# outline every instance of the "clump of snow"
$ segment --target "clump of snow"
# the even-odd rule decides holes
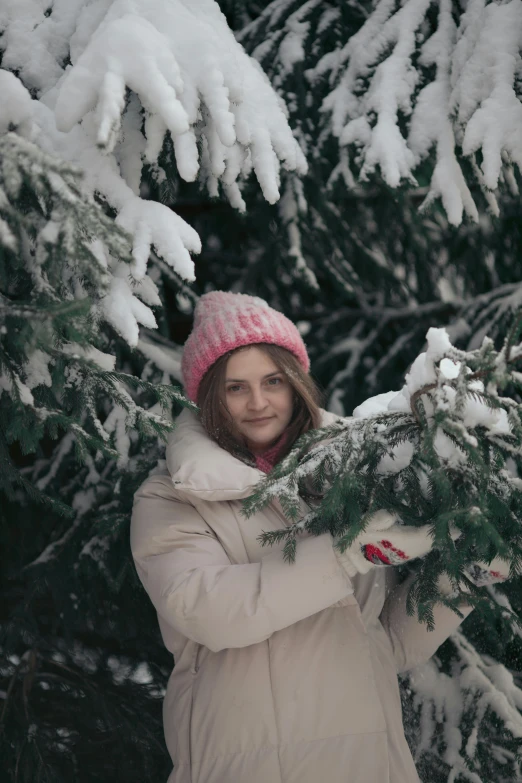
[[[122,263],[114,272],[108,293],[100,302],[100,308],[105,318],[124,339],[133,347],[137,345],[139,337],[139,323],[153,329],[158,326],[151,310],[135,296],[127,281],[128,269]]]
[[[28,385],[21,380],[19,376],[15,374],[11,377],[0,373],[0,398],[2,391],[6,392],[14,399],[18,399],[22,404],[30,407],[34,407],[34,398]]]
[[[0,94],[1,98],[0,121],[0,135],[10,131],[15,131],[25,137],[30,139],[34,134],[32,100],[28,91],[17,77],[7,70],[0,69]]]
[[[378,467],[378,472],[382,475],[398,473],[409,465],[414,453],[414,444],[410,442],[405,442],[392,448],[389,453],[382,458]]]
[[[465,380],[470,371],[459,357],[465,355],[454,348],[445,329],[431,327],[426,335],[427,349],[416,358],[406,376],[403,388],[397,392],[389,392],[370,398],[359,405],[353,412],[354,418],[367,418],[381,414],[397,412],[415,414],[413,401],[421,391],[425,392],[422,396],[425,413],[430,420],[437,410],[444,411],[453,416],[452,423],[453,430],[467,446],[475,449],[478,445],[477,436],[472,432],[478,427],[486,428],[490,437],[509,435],[511,431],[508,413],[503,407],[490,407],[484,400],[485,387],[481,380]],[[459,446],[439,427],[434,438],[434,447],[439,457],[449,466],[455,467],[467,460],[465,450]],[[410,463],[413,453],[410,442],[406,442],[394,448],[391,453],[382,459],[378,469],[382,473],[393,473],[399,471]],[[457,388],[462,379],[467,390],[463,401],[459,401]]]
[[[182,383],[181,364],[181,348],[177,352],[174,347],[155,345],[148,339],[142,336],[139,340],[137,348],[152,362],[168,376],[172,377]],[[165,378],[165,382],[169,382],[169,378]]]
[[[67,133],[93,109],[96,114],[96,143],[111,152],[119,141],[126,88],[130,88],[139,99],[146,116],[146,159],[152,163],[160,152],[164,135],[168,131],[172,135],[179,174],[189,181],[195,178],[200,164],[198,160],[198,137],[204,142],[203,161],[208,169],[204,178],[223,180],[225,191],[237,206],[243,206],[235,184],[238,177],[253,167],[267,200],[273,203],[279,198],[279,166],[305,173],[306,162],[288,126],[283,106],[256,62],[247,56],[232,34],[217,4],[213,2],[196,3],[185,0],[114,0],[86,42],[77,39],[72,66],[59,86],[56,108],[57,126]]]
[[[44,385],[48,387],[52,387],[52,380],[49,369],[49,363],[52,359],[48,354],[38,348],[30,355],[29,359],[24,368],[26,380],[26,384],[30,390],[39,385]]]
[[[416,750],[417,761],[425,752],[435,752],[442,737],[445,745],[443,760],[452,767],[451,779],[482,780],[469,770],[466,758],[473,758],[477,750],[481,727],[486,711],[491,710],[515,738],[522,737],[522,719],[520,713],[522,705],[522,692],[515,682],[512,675],[504,666],[488,656],[480,656],[461,633],[457,632],[450,638],[458,656],[453,663],[451,677],[439,671],[435,662],[431,661],[413,670],[409,676],[409,681],[414,693],[414,704],[420,714],[420,736]],[[513,756],[509,759],[514,781],[518,777],[521,763]],[[463,719],[471,723],[471,732],[465,746],[461,728]],[[507,757],[502,760],[504,765],[508,761]]]
[[[520,47],[522,36],[522,5],[516,0],[502,4],[492,3],[483,8],[482,25],[473,51],[462,71],[461,77],[453,96],[453,107],[458,109],[460,122],[466,123],[462,145],[464,153],[470,155],[479,150],[483,153],[482,169],[485,187],[493,190],[497,187],[504,154],[522,168],[522,143],[519,130],[522,124],[522,106],[514,88],[520,73]]]
[[[352,415],[357,418],[367,418],[373,415],[383,413],[389,410],[389,405],[398,393],[394,391],[387,392],[377,395],[368,399],[355,408]]]
[[[147,262],[153,246],[164,260],[184,278],[190,281],[194,280],[194,267],[189,251],[198,253],[201,249],[201,243],[197,232],[165,205],[135,197],[127,202],[119,214],[116,222],[134,236],[133,255],[135,262],[130,271],[138,281],[146,275]]]
[[[105,353],[92,346],[85,347],[75,343],[69,343],[63,345],[61,349],[62,352],[73,357],[81,357],[93,362],[101,369],[105,371],[112,371],[115,369],[116,361],[116,357],[110,354]]]

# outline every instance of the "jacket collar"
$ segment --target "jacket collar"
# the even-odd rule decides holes
[[[194,413],[185,408],[177,419],[175,430],[170,434],[166,449],[166,461],[175,489],[205,500],[232,500],[245,498],[252,494],[255,486],[265,475],[261,470],[246,464],[222,448],[210,438]],[[339,419],[334,414],[321,410],[321,426],[327,426]]]

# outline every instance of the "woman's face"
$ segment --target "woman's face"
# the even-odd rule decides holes
[[[263,351],[257,347],[253,346],[234,353],[227,361],[225,387],[226,403],[236,428],[246,439],[247,446],[252,453],[261,453],[279,438],[290,422],[293,411],[293,390],[286,377]]]

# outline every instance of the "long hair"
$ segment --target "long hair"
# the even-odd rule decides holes
[[[287,429],[287,441],[278,459],[282,459],[291,449],[297,439],[303,434],[320,426],[322,394],[312,377],[307,374],[297,358],[289,350],[273,344],[265,343],[256,343],[238,348],[223,355],[211,366],[200,383],[197,400],[200,420],[211,438],[223,448],[249,464],[256,464],[253,455],[248,449],[244,437],[236,430],[225,400],[225,390],[226,368],[228,360],[234,353],[252,347],[257,347],[265,353],[285,376],[293,390],[294,406],[292,417]]]

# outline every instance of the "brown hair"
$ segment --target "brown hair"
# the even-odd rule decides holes
[[[314,380],[306,372],[295,355],[288,350],[277,345],[265,343],[257,343],[241,347],[226,353],[217,360],[205,374],[199,386],[197,402],[200,409],[199,418],[211,438],[223,448],[244,461],[254,463],[253,456],[246,446],[243,437],[236,431],[225,401],[225,386],[226,368],[228,360],[234,353],[252,347],[258,347],[268,356],[286,377],[294,391],[294,410],[287,432],[288,436],[285,447],[279,457],[280,460],[289,452],[297,439],[308,430],[318,428],[320,424],[320,407],[322,395]]]

